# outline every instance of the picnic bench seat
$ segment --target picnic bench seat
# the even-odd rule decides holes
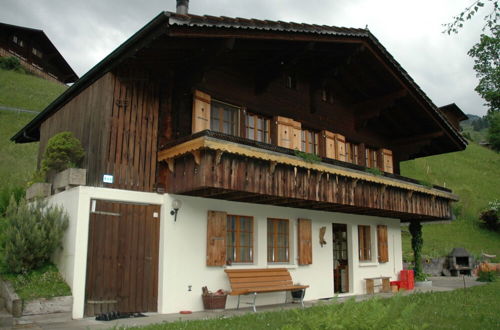
[[[226,269],[225,271],[228,277],[231,287],[230,295],[238,295],[238,301],[237,308],[239,309],[241,295],[253,294],[253,303],[249,303],[252,305],[254,312],[256,312],[256,306],[255,304],[257,293],[263,293],[285,291],[303,290],[300,300],[302,307],[305,307],[303,302],[305,293],[305,289],[309,287],[308,285],[294,285],[289,271],[285,268],[266,268],[264,269]],[[287,301],[285,298],[285,304]]]

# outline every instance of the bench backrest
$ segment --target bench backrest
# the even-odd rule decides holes
[[[248,289],[269,288],[278,288],[292,286],[293,284],[289,271],[285,268],[268,268],[264,269],[226,269],[225,272],[226,272],[230,282],[232,290],[236,291]]]

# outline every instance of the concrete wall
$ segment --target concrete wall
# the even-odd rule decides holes
[[[158,313],[176,313],[182,310],[202,311],[201,286],[207,286],[212,291],[231,288],[222,267],[206,267],[206,256],[207,210],[225,211],[231,214],[254,216],[254,264],[234,265],[225,267],[245,268],[285,267],[289,269],[294,282],[309,285],[305,299],[310,300],[333,296],[333,270],[332,223],[347,223],[348,233],[350,276],[350,294],[365,294],[364,277],[389,276],[395,280],[402,267],[402,257],[399,219],[394,219],[279,207],[164,194],[146,193],[104,188],[78,187],[53,196],[50,201],[65,206],[71,218],[71,223],[64,240],[64,250],[56,256],[55,260],[73,292],[73,318],[83,318],[90,199],[97,199],[162,204],[160,232],[159,293]],[[267,217],[290,219],[291,252],[290,263],[284,264],[268,264],[267,259]],[[313,265],[301,266],[297,264],[297,218],[312,219]],[[358,262],[357,228],[358,224],[371,225],[373,262]],[[389,262],[381,264],[377,263],[376,242],[376,228],[377,224],[386,224],[388,228]],[[279,303],[284,301],[285,293],[270,293],[257,296],[257,304]],[[180,199],[183,203],[176,220],[170,214],[172,199]],[[327,245],[321,247],[319,243],[319,231],[322,226],[327,226],[325,238]],[[235,308],[237,297],[228,297],[226,308]]]

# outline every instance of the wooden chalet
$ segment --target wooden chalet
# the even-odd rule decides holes
[[[224,273],[207,266],[232,267],[230,263],[271,268],[276,262],[292,267],[293,278],[307,282],[308,278],[326,276],[309,289],[306,297],[317,298],[333,295],[332,267],[314,268],[313,259],[334,262],[336,292],[362,293],[363,276],[395,276],[402,267],[399,222],[452,219],[451,203],[458,199],[449,189],[433,186],[400,175],[400,162],[416,158],[463,150],[467,143],[454,124],[426,95],[369,30],[260,20],[162,12],[87,73],[11,139],[19,143],[39,141],[41,155],[49,138],[60,131],[72,131],[81,141],[86,151],[87,186],[95,187],[96,197],[116,200],[112,192],[127,191],[127,196],[143,192],[141,202],[164,198],[160,226],[165,232],[160,235],[158,227],[151,231],[154,244],[156,267],[148,270],[160,287],[173,289],[168,294],[157,287],[144,289],[156,292],[149,304],[119,309],[168,312],[180,310],[168,295],[185,302],[182,308],[201,309],[199,296],[192,298],[176,287],[207,285],[222,287],[227,283]],[[107,246],[110,236],[93,237],[103,230],[92,222],[97,213],[90,211],[92,217],[78,221],[90,221],[90,233],[78,241],[89,242],[85,310],[88,315],[116,308],[88,303],[99,288],[89,289],[96,272],[96,246]],[[245,235],[260,238],[237,250],[226,234],[228,224],[239,223],[231,235],[250,223]],[[316,245],[316,232],[325,224],[332,225],[332,219],[338,219],[326,236],[328,242],[334,240],[334,251]],[[286,228],[286,234],[275,234],[286,238],[286,247],[269,247],[270,233],[277,228]],[[170,218],[170,198],[179,198],[186,204],[175,221]],[[168,255],[173,250],[182,251],[192,267]],[[75,297],[76,315],[81,317],[84,303]],[[101,214],[119,213],[119,206],[106,206]],[[103,175],[113,175],[113,183],[103,183]],[[183,234],[177,231],[188,223],[192,230]],[[189,269],[189,273],[171,273],[173,268]],[[73,278],[73,292],[78,292],[79,279]],[[166,246],[177,240],[179,244],[158,254]],[[102,301],[119,301],[112,297],[101,294]],[[206,240],[206,258],[199,255]],[[267,210],[275,215],[256,215]],[[100,188],[110,188],[105,195]],[[200,225],[204,217],[208,225]],[[190,236],[180,242],[182,235]]]
[[[42,30],[35,29],[3,23],[0,23],[0,57],[15,57],[19,59],[24,68],[35,75],[45,79],[65,84],[72,83],[79,78],[47,36]]]
[[[71,130],[81,140],[87,152],[88,185],[147,191],[156,191],[258,203],[391,216],[403,219],[447,219],[451,217],[450,202],[457,198],[446,188],[423,186],[414,180],[399,176],[399,162],[414,158],[462,150],[466,145],[465,139],[368,30],[331,27],[279,22],[176,14],[167,12],[159,15],[95,67],[12,138],[18,143],[40,141],[40,153],[44,150],[47,140],[57,132]],[[322,162],[312,163],[297,157],[294,150],[318,155]],[[111,185],[102,182],[103,174],[115,175]],[[383,173],[377,176],[367,172],[366,168],[377,168]]]

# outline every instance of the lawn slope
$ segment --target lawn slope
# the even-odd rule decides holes
[[[40,111],[42,110],[51,102],[64,91],[68,88],[64,85],[49,81],[35,76],[14,71],[4,70],[0,69],[0,105],[31,110]]]
[[[0,186],[23,185],[35,169],[38,149],[38,143],[16,144],[9,139],[25,125],[34,118],[35,114],[27,113],[20,113],[0,110]],[[29,74],[25,74],[13,71],[9,71],[0,69],[0,105],[10,107],[41,111],[53,100],[63,92],[67,87],[57,83],[48,81]]]
[[[423,230],[424,234],[424,242],[423,251],[424,255],[432,257],[445,255],[450,252],[453,247],[464,247],[474,254],[479,255],[483,252],[497,255],[500,261],[500,234],[488,231],[477,225],[478,213],[486,207],[488,202],[496,198],[500,200],[500,154],[480,146],[474,143],[470,143],[465,151],[427,157],[401,163],[401,174],[405,176],[423,180],[452,189],[455,194],[459,195],[460,201],[454,204],[454,209],[457,219],[451,224],[439,224],[425,225]],[[406,230],[403,234],[404,256],[408,259],[411,254],[410,243],[410,236]]]

